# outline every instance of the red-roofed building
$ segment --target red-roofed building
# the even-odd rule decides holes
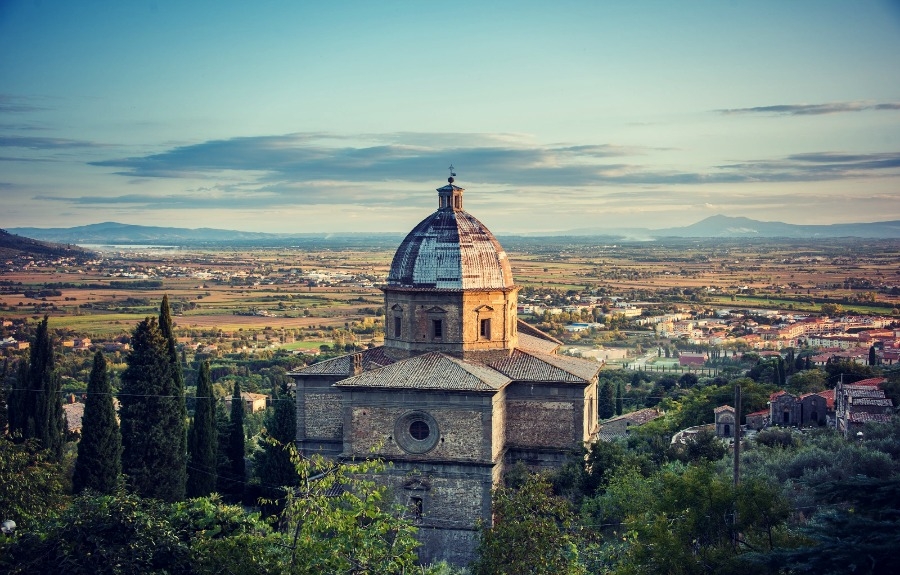
[[[679,366],[701,366],[705,364],[707,359],[705,354],[699,353],[681,353],[679,357]]]
[[[867,422],[874,421],[888,421],[895,411],[892,401],[886,397],[880,385],[886,382],[886,378],[870,378],[847,384],[839,382],[834,392],[836,428],[848,437]]]
[[[745,418],[747,429],[760,430],[769,425],[769,410],[765,409],[748,414]]]

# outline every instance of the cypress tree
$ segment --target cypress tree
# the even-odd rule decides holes
[[[122,376],[121,405],[120,412],[123,449],[122,470],[139,495],[170,501],[178,501],[184,498],[186,478],[186,463],[184,421],[184,396],[173,394],[173,369],[166,339],[159,328],[156,319],[147,317],[135,327],[132,337],[132,350],[126,360],[128,365]]]
[[[65,425],[63,416],[60,380],[55,370],[53,343],[48,330],[48,315],[38,325],[34,343],[30,349],[28,364],[21,362],[18,374],[16,388],[10,402],[9,419],[10,434],[16,434],[19,440],[37,439],[43,449],[47,449],[53,458],[59,460],[62,455]]]
[[[296,410],[293,397],[288,391],[286,385],[282,385],[280,391],[276,389],[273,394],[274,406],[265,419],[266,436],[271,440],[260,440],[261,449],[256,455],[254,471],[262,487],[262,496],[267,499],[276,501],[284,498],[285,494],[283,487],[292,487],[298,484],[298,476],[288,448],[296,440]]]
[[[246,478],[244,429],[243,423],[244,415],[243,402],[240,395],[240,384],[235,380],[231,404],[231,415],[228,430],[228,441],[226,445],[227,469],[227,475],[223,491],[230,494],[239,499],[242,495]]]
[[[168,355],[172,371],[172,375],[168,393],[178,400],[175,406],[180,423],[179,429],[173,429],[172,434],[180,434],[182,459],[181,466],[183,473],[186,473],[187,454],[187,411],[184,397],[185,393],[185,388],[182,364],[176,348],[176,341],[168,297],[164,295],[160,306],[159,323],[160,332],[166,340]]]
[[[73,476],[73,489],[77,493],[89,488],[109,495],[115,491],[121,471],[122,439],[114,408],[111,387],[108,380],[107,363],[102,352],[97,351],[94,357],[94,361],[88,385],[82,427],[82,437],[78,446],[78,453]]]
[[[622,385],[620,381],[617,385],[616,393],[615,408],[615,412],[617,416],[623,414],[623,408]]]
[[[188,433],[189,464],[188,468],[187,493],[189,497],[200,497],[208,495],[216,490],[218,435],[216,424],[216,404],[211,381],[209,362],[204,360],[199,369],[194,415]]]
[[[598,402],[598,415],[600,420],[608,419],[613,416],[615,412],[615,408],[612,385],[609,380],[605,380],[602,385],[599,391]]]
[[[876,349],[874,345],[869,347],[868,360],[868,365],[873,366],[877,364],[877,356]]]

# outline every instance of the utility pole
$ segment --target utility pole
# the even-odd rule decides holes
[[[739,483],[740,467],[741,420],[741,387],[739,383],[735,383],[735,424],[734,447],[733,453],[734,455],[734,465],[733,478],[734,486],[737,487]]]
[[[735,383],[735,424],[734,447],[733,453],[734,459],[733,481],[736,494],[740,479],[740,453],[741,431],[741,387],[739,383]],[[733,514],[734,527],[733,532],[733,545],[737,547],[739,536],[737,529],[738,519],[737,501],[735,498],[735,508]]]

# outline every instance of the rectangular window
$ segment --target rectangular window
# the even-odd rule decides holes
[[[442,338],[442,320],[432,320],[433,334],[433,338]]]
[[[415,520],[421,520],[424,512],[423,498],[419,497],[410,497],[409,504],[409,508]]]
[[[480,334],[481,338],[486,339],[491,339],[491,319],[482,319],[480,322]]]
[[[398,338],[401,337],[401,318],[399,317],[394,317],[394,337]]]

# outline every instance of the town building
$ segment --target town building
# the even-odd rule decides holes
[[[304,455],[316,453],[335,459],[377,456],[390,464],[380,477],[400,503],[415,511],[420,542],[419,557],[425,563],[444,560],[464,566],[473,558],[479,525],[491,522],[491,489],[501,481],[505,469],[521,461],[534,470],[561,465],[570,449],[589,440],[597,427],[597,376],[602,363],[557,354],[560,342],[517,319],[517,292],[506,252],[486,226],[463,209],[463,189],[455,185],[452,177],[438,191],[438,209],[417,225],[403,240],[393,258],[384,291],[385,345],[316,363],[292,373],[296,382],[297,446]]]
[[[645,408],[632,412],[628,413],[605,420],[601,423],[597,434],[597,438],[604,441],[611,441],[618,438],[627,437],[630,433],[631,429],[638,427],[656,419],[663,415],[658,409],[652,408]]]
[[[254,413],[265,410],[267,406],[268,395],[250,392],[241,392],[240,396],[244,406],[244,413]],[[232,397],[228,395],[225,399],[226,410],[230,410],[232,406]]]
[[[714,408],[715,430],[716,436],[722,438],[730,438],[734,437],[735,431],[735,408],[727,405]]]
[[[884,378],[871,378],[846,384],[842,381],[837,384],[834,391],[834,398],[836,425],[837,429],[847,437],[857,433],[864,424],[871,421],[878,422],[888,422],[894,413],[894,408],[892,400],[886,397],[880,386],[888,380]]]

